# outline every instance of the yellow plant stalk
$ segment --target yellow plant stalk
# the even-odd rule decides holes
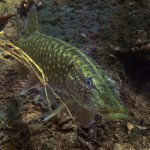
[[[47,87],[45,86],[48,86],[52,92],[58,99],[59,100],[60,100],[66,109],[68,113],[72,119],[74,121],[73,117],[71,113],[66,105],[63,101],[55,92],[47,83],[47,79],[44,73],[43,74],[43,70],[39,67],[40,66],[36,64],[34,60],[29,57],[26,53],[12,43],[10,41],[6,40],[7,41],[6,43],[14,48],[13,49],[11,52],[5,51],[7,50],[2,49],[5,53],[11,56],[30,69],[35,72],[35,73],[40,81],[44,86],[45,96],[46,94],[46,99],[48,103],[48,106],[51,112],[52,112],[50,101],[48,98],[48,97]],[[0,59],[2,59],[9,62],[10,64],[11,62],[1,56]],[[0,36],[3,36],[3,32],[0,32]],[[34,69],[36,68],[39,72],[39,73]],[[40,73],[41,75],[38,74]]]

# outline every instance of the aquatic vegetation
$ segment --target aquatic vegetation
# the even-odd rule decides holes
[[[0,16],[10,16],[15,14],[16,10],[16,6],[19,5],[20,1],[21,0],[14,0],[16,1],[10,0],[3,0],[1,1],[0,2]]]

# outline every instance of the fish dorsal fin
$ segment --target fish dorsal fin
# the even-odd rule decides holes
[[[29,35],[37,31],[39,31],[38,23],[38,19],[36,7],[34,5],[30,8],[28,16],[25,21],[26,25],[26,28],[25,26],[28,35]]]
[[[39,31],[38,22],[38,18],[37,14],[36,7],[33,5],[30,9],[27,17],[22,19],[22,21],[20,21],[20,19],[18,15],[18,10],[16,14],[16,19],[17,33],[18,39],[27,37],[34,33],[34,32]]]

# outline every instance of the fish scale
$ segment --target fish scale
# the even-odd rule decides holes
[[[56,87],[59,91],[64,92],[71,98],[70,101],[74,102],[82,108],[83,108],[81,116],[86,116],[87,112],[95,113],[103,115],[110,119],[117,120],[122,120],[127,118],[127,111],[125,107],[118,97],[116,93],[116,89],[114,87],[114,81],[108,77],[106,73],[102,69],[96,62],[80,50],[74,47],[63,41],[53,37],[47,36],[38,32],[38,24],[36,8],[34,6],[30,9],[28,19],[27,26],[25,29],[24,35],[20,35],[18,32],[19,39],[18,44],[42,69],[44,73],[48,79],[48,83],[52,88]],[[18,30],[20,28],[18,24]],[[88,121],[93,119],[90,118]],[[88,116],[93,116],[92,114]]]
[[[27,38],[24,40],[20,41],[20,46],[34,61],[42,68],[50,83],[53,81],[55,81],[60,87],[59,83],[60,83],[65,80],[65,76],[71,65],[75,60],[81,65],[85,62],[84,57],[82,58],[82,62],[81,60],[81,56],[79,54],[77,49],[71,46],[66,43],[60,41],[54,38],[48,37],[40,33],[36,32],[35,33],[31,35]],[[49,70],[46,69],[49,67]],[[79,55],[80,57],[76,57]],[[76,59],[80,58],[79,60]],[[40,58],[39,56],[40,54]]]

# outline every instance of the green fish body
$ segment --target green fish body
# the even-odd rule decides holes
[[[22,35],[18,43],[19,47],[35,61],[42,69],[44,73],[48,79],[48,83],[52,88],[57,89],[67,95],[76,103],[82,108],[93,113],[101,114],[113,120],[121,120],[127,118],[127,113],[126,109],[123,105],[118,98],[114,88],[113,82],[106,74],[97,63],[80,50],[70,45],[63,41],[56,38],[44,35],[38,32],[38,22],[36,9],[33,5],[29,13],[28,21],[26,27],[26,33],[24,37]]]

